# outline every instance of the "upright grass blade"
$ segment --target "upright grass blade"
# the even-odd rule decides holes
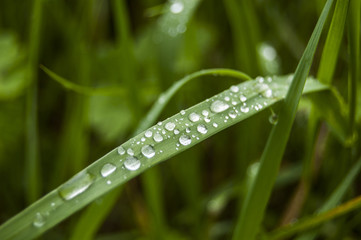
[[[274,182],[277,176],[278,171],[295,116],[302,91],[304,87],[307,76],[309,72],[319,39],[325,22],[333,2],[333,0],[328,0],[323,10],[303,55],[298,65],[291,85],[280,111],[278,123],[273,128],[268,139],[265,149],[262,155],[259,170],[250,190],[246,196],[239,219],[234,232],[233,239],[245,239],[250,240],[254,239],[259,229]]]
[[[229,69],[208,69],[206,70],[202,70],[189,75],[178,81],[162,94],[160,96],[149,111],[145,118],[140,123],[133,135],[135,135],[150,127],[158,119],[160,114],[173,96],[187,83],[200,77],[212,75],[234,77],[243,80],[248,80],[251,78],[242,72]],[[100,227],[101,223],[114,205],[122,190],[120,189],[114,189],[112,192],[106,195],[100,201],[91,204],[82,215],[73,232],[72,239],[77,239],[82,236],[82,239],[92,239],[98,228]],[[157,209],[158,212],[156,216],[151,216],[158,222],[154,223],[157,227],[163,227],[161,211],[157,205],[161,203],[154,203],[156,197],[151,197],[149,192],[148,197],[148,201],[154,201],[152,207]],[[154,170],[153,173],[148,173],[148,177],[144,177],[146,191],[155,191],[153,190],[149,190],[158,178],[154,176]],[[156,237],[160,237],[165,230],[165,229],[158,230],[157,228]],[[90,218],[92,220],[91,224],[87,224]],[[86,236],[81,234],[86,230]]]
[[[51,192],[0,227],[0,239],[13,239],[34,238],[104,194],[133,178],[149,168],[178,154],[222,130],[242,121],[284,99],[288,91],[289,82],[288,77],[280,77],[268,78],[261,83],[259,79],[252,81],[248,81],[231,88],[190,108],[175,115],[137,135],[89,166],[62,185]],[[325,86],[311,79],[306,84],[304,91],[308,93],[326,90]]]
[[[38,94],[37,90],[38,86],[38,81],[37,66],[39,59],[40,32],[41,28],[42,6],[42,0],[33,0],[33,8],[31,16],[30,34],[29,41],[29,49],[28,70],[30,85],[27,91],[26,96],[26,153],[25,174],[26,178],[25,182],[27,183],[25,189],[27,202],[31,203],[38,199],[40,195],[41,189],[40,182],[39,155],[38,150],[39,146],[38,131],[37,109],[38,101]]]

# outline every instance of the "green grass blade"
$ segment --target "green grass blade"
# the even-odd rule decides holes
[[[115,87],[99,88],[94,88],[80,85],[70,81],[60,76],[46,67],[42,65],[39,67],[52,79],[57,82],[62,86],[65,88],[80,94],[91,96],[98,95],[106,96],[107,95],[114,95],[125,96],[126,92],[124,88]]]
[[[42,7],[42,0],[34,0],[33,5],[32,18],[30,27],[29,52],[28,68],[30,86],[29,87],[26,94],[26,116],[25,120],[26,124],[26,158],[25,166],[26,186],[25,190],[28,203],[34,202],[40,196],[41,186],[39,163],[39,155],[38,150],[39,146],[38,135],[38,120],[37,116],[38,112],[38,90],[37,92],[38,84],[38,71],[37,66],[39,59],[40,31],[41,27]]]
[[[280,111],[278,123],[273,128],[268,139],[266,146],[261,158],[260,167],[256,178],[249,192],[246,196],[239,219],[234,232],[233,239],[245,239],[250,240],[254,239],[259,229],[274,182],[277,176],[279,167],[286,145],[297,109],[297,108],[307,76],[309,72],[319,39],[325,22],[333,2],[333,0],[328,0],[323,10],[303,55],[298,65],[291,85]]]
[[[86,168],[71,179],[33,204],[0,227],[0,239],[11,239],[34,238],[104,194],[133,178],[149,168],[178,154],[222,130],[242,121],[284,99],[288,91],[290,76],[282,77],[266,78],[265,82],[260,83],[260,79],[245,82],[233,87],[186,110],[148,129],[152,132],[152,137],[147,138],[144,131],[120,146],[131,154],[131,148],[140,162],[135,161],[131,165],[133,159],[127,154],[120,155],[117,148],[113,150]],[[328,88],[312,79],[308,79],[304,91],[306,93],[321,91]],[[151,145],[155,152],[154,156],[148,159],[140,150],[146,145]],[[117,169],[104,178],[101,173],[109,172],[113,165]],[[166,130],[172,128],[172,123],[176,124],[173,131]],[[199,114],[199,121],[197,116],[191,113]],[[134,170],[128,170],[125,165]]]

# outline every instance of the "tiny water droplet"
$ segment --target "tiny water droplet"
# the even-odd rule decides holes
[[[134,153],[133,149],[129,148],[128,150],[127,148],[127,154],[131,156],[135,155],[134,154]]]
[[[191,132],[190,128],[186,128],[186,132],[189,133]]]
[[[143,137],[141,138],[141,142],[145,142],[146,139]]]
[[[181,115],[185,115],[186,111],[185,113],[185,110],[181,110],[180,113]]]
[[[188,117],[190,121],[195,122],[199,121],[200,120],[200,116],[196,113],[192,112]]]
[[[271,98],[273,95],[273,93],[271,89],[268,89],[263,92],[262,93],[263,96],[267,98]]]
[[[127,168],[129,170],[134,171],[138,169],[139,169],[139,168],[141,164],[140,162],[136,157],[132,156],[128,156],[126,159],[126,161],[124,163],[125,168]]]
[[[247,105],[242,105],[240,109],[240,111],[244,113],[248,113],[249,111],[249,107],[245,106]]]
[[[69,180],[59,188],[59,195],[65,200],[70,200],[82,193],[90,187],[94,181],[94,177],[93,175],[83,171],[79,173]]]
[[[101,175],[104,177],[108,176],[113,173],[116,169],[116,166],[110,163],[106,163],[102,168],[101,171]]]
[[[237,93],[239,91],[239,87],[234,85],[230,87],[230,90],[235,93]]]
[[[185,146],[190,144],[192,140],[191,139],[188,135],[183,135],[179,138],[179,142],[183,145]]]
[[[173,122],[169,122],[165,124],[165,128],[169,131],[173,131],[175,127],[175,124]]]
[[[218,126],[218,124],[217,123],[213,123],[213,127],[217,128]]]
[[[206,110],[203,110],[202,113],[203,116],[207,117],[209,114],[210,113]]]
[[[109,186],[112,182],[110,180],[106,180],[108,181],[106,182]]]
[[[175,135],[179,134],[179,130],[177,129],[175,129],[174,132]]]
[[[264,78],[260,76],[258,76],[257,78],[256,76],[256,81],[260,82],[258,83],[263,83],[264,82]]]
[[[223,102],[224,101],[217,100],[212,103],[210,108],[212,112],[217,113],[222,112],[229,108],[229,105]]]
[[[225,101],[230,101],[230,97],[227,96],[225,97],[224,98]]]
[[[145,136],[148,138],[149,138],[153,135],[152,131],[148,130],[145,132]]]
[[[141,151],[144,156],[148,158],[148,159],[153,157],[155,155],[155,151],[153,147],[149,145],[146,145],[142,147]]]
[[[247,99],[247,97],[242,94],[241,93],[240,98],[241,102],[245,102]]]
[[[175,14],[178,14],[182,12],[184,8],[184,6],[182,2],[178,1],[174,2],[172,5],[171,3],[170,10],[171,12]]]
[[[270,76],[266,77],[267,82],[270,82],[268,83],[272,82],[272,77],[268,77]]]
[[[232,101],[232,105],[237,105],[237,102],[236,101]]]
[[[163,125],[162,124],[162,122],[160,121],[156,124],[159,126]]]
[[[119,146],[117,150],[120,155],[126,154],[125,153],[125,149],[121,146]]]
[[[42,227],[45,223],[45,216],[44,216],[40,213],[39,212],[35,214],[35,218],[33,222],[33,226],[37,227],[38,228]]]
[[[278,115],[276,114],[271,114],[269,117],[269,121],[272,125],[276,125],[278,121]]]
[[[158,134],[160,133],[155,133],[153,139],[155,140],[153,141],[159,142],[163,141],[163,139],[162,135]]]
[[[205,117],[204,120],[207,124],[208,123],[211,121],[209,117]]]
[[[202,134],[206,134],[208,130],[206,126],[202,124],[199,124],[197,127],[197,131]]]

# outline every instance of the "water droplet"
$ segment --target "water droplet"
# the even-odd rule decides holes
[[[152,158],[155,154],[154,148],[153,147],[149,145],[146,145],[142,147],[141,151],[144,156],[148,158]]]
[[[278,115],[276,114],[271,114],[269,117],[269,121],[272,125],[276,125],[278,121]]]
[[[270,82],[268,83],[272,82],[272,77],[268,77],[270,76],[266,77],[267,82]]]
[[[186,132],[189,133],[191,132],[190,128],[186,128]]]
[[[203,110],[202,113],[203,116],[207,117],[209,114],[210,113],[206,110]]]
[[[242,94],[240,95],[240,99],[243,103],[244,102],[247,100],[247,97]]]
[[[229,105],[227,104],[222,101],[218,100],[217,100],[212,103],[210,108],[212,112],[213,112],[217,113],[222,112],[229,108]]]
[[[273,95],[272,90],[270,89],[268,89],[263,92],[262,93],[263,96],[267,98],[271,98]]]
[[[188,118],[189,118],[190,121],[195,122],[199,121],[200,120],[200,116],[196,113],[192,112],[194,113],[189,114]]]
[[[175,129],[174,132],[174,134],[177,134],[175,135],[179,134],[179,130],[177,129]]]
[[[160,121],[156,124],[159,126],[163,125],[162,124],[162,122]]]
[[[206,134],[208,130],[206,126],[202,124],[199,124],[197,127],[197,131],[202,134]]]
[[[235,111],[231,110],[228,115],[230,116],[228,117],[231,117],[233,119],[237,117],[237,113]]]
[[[260,76],[258,76],[258,78],[257,76],[255,80],[258,81],[256,82],[263,83],[264,82],[264,78]]]
[[[146,139],[143,137],[141,139],[142,142],[145,142]]]
[[[217,123],[213,123],[213,127],[217,128],[218,126],[218,124]]]
[[[237,93],[239,91],[239,87],[234,85],[230,87],[230,90],[235,93]]]
[[[211,121],[210,118],[206,117],[205,116],[204,120],[207,124],[208,123]]]
[[[170,10],[171,12],[175,14],[178,14],[182,12],[184,8],[184,6],[182,2],[178,1],[174,2],[172,5],[171,3]]]
[[[109,186],[112,182],[110,180],[106,180],[108,181],[106,182]]]
[[[45,223],[45,216],[44,216],[40,213],[39,212],[35,214],[35,218],[33,222],[33,226],[38,227],[36,228],[42,227]]]
[[[121,146],[119,146],[117,150],[120,155],[126,154],[125,153],[125,149]]]
[[[94,177],[93,175],[83,171],[79,173],[62,185],[59,190],[59,195],[65,200],[70,200],[82,193],[90,187],[94,181]]]
[[[134,153],[133,149],[129,148],[128,150],[127,148],[127,154],[131,156],[135,155],[134,154]]]
[[[230,97],[227,96],[225,97],[224,98],[225,101],[230,101]]]
[[[116,166],[110,163],[106,163],[102,168],[101,170],[101,174],[104,178],[105,177],[111,174],[116,170]]]
[[[173,131],[175,127],[175,124],[173,122],[169,122],[165,124],[165,128],[169,131]]]
[[[180,113],[181,115],[185,115],[186,111],[185,113],[185,110],[181,110]]]
[[[236,101],[232,101],[232,105],[237,105],[237,102]]]
[[[153,141],[159,142],[163,141],[163,139],[162,135],[158,134],[160,133],[155,133],[153,139],[155,140]]]
[[[185,146],[190,144],[192,140],[191,139],[188,135],[183,135],[179,138],[179,142],[183,145]]]
[[[242,105],[240,109],[240,111],[244,113],[248,113],[249,111],[249,107],[245,106],[247,105]]]
[[[139,169],[139,168],[141,164],[141,163],[136,157],[132,156],[128,156],[125,161],[124,164],[125,168],[127,168],[129,170],[134,171],[138,169]]]
[[[148,130],[145,132],[145,136],[148,138],[151,137],[153,133],[151,132],[153,131]]]

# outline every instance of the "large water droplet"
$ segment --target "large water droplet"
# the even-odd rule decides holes
[[[102,168],[101,171],[101,175],[104,177],[108,176],[113,173],[116,169],[116,166],[110,163],[106,163]]]
[[[206,126],[202,124],[199,124],[197,127],[197,131],[202,134],[206,134],[208,130]]]
[[[173,122],[169,122],[165,124],[165,128],[169,131],[173,131],[175,127],[175,124]]]
[[[35,218],[33,222],[33,226],[38,227],[36,228],[42,227],[45,223],[45,216],[44,216],[40,213],[39,212],[35,214]]]
[[[148,158],[152,158],[155,154],[155,151],[153,147],[149,145],[146,145],[142,147],[141,151],[144,156]]]
[[[182,2],[178,1],[174,2],[172,5],[171,3],[170,10],[171,12],[175,14],[178,14],[182,12],[184,8],[184,6]]]
[[[152,131],[148,130],[145,132],[145,136],[148,138],[152,136],[153,135]]]
[[[194,113],[189,114],[188,118],[189,118],[190,121],[195,122],[199,121],[200,120],[200,116],[196,113],[192,112]]]
[[[155,140],[153,141],[159,142],[163,141],[163,136],[158,133],[155,133],[153,139]]]
[[[192,142],[191,138],[187,135],[183,135],[179,138],[179,142],[183,145],[185,146],[190,144]]]
[[[213,112],[217,113],[222,112],[229,108],[229,105],[227,104],[222,101],[218,100],[217,100],[212,103],[210,108],[212,112]]]
[[[124,164],[125,168],[127,168],[129,170],[134,171],[138,169],[139,169],[139,168],[141,164],[141,163],[136,157],[132,156],[128,156],[125,161]]]
[[[59,191],[59,195],[65,200],[70,200],[82,193],[90,187],[94,181],[94,177],[93,175],[86,172],[80,172],[60,187]]]
[[[121,146],[119,146],[117,150],[120,155],[126,154],[125,153],[125,149]]]

